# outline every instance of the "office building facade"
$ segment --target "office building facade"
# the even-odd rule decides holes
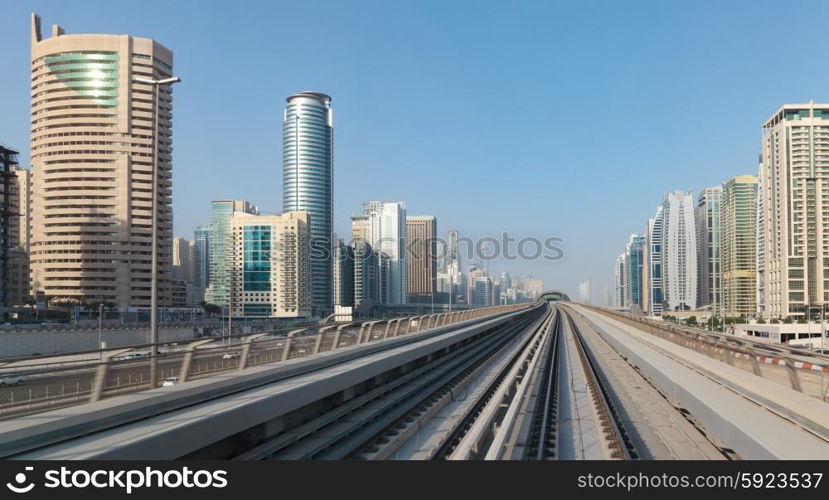
[[[0,308],[10,307],[10,290],[11,252],[13,246],[12,237],[13,226],[17,219],[16,212],[12,200],[13,168],[18,165],[18,152],[4,147],[0,146]]]
[[[625,299],[626,295],[625,286],[625,253],[621,253],[617,258],[614,264],[614,277],[615,285],[614,306],[619,309],[622,309],[626,307],[626,303]]]
[[[406,209],[404,204],[400,202],[391,202],[371,201],[364,204],[363,209],[363,214],[367,219],[367,241],[380,256],[380,284],[381,290],[380,297],[383,304],[407,304],[408,275],[406,244]]]
[[[172,96],[170,87],[159,87],[159,121],[155,124],[154,86],[132,80],[137,77],[161,79],[173,76],[173,52],[152,40],[125,35],[79,34],[67,35],[61,27],[53,25],[50,38],[42,37],[40,17],[32,14],[31,39],[31,105],[32,231],[30,248],[32,288],[53,299],[76,301],[107,301],[122,306],[148,307],[151,295],[153,156],[158,151],[157,185],[159,286],[159,304],[169,304],[172,230]],[[153,141],[156,124],[158,129],[158,145]]]
[[[662,204],[656,208],[655,216],[649,220],[646,238],[647,254],[645,262],[648,268],[647,273],[647,279],[644,285],[648,288],[647,313],[650,316],[661,316],[663,308],[664,295],[663,290],[662,251],[663,238],[664,210]]]
[[[260,215],[237,210],[231,214],[229,222],[230,241],[229,270],[227,280],[229,309],[234,318],[282,318],[311,317],[311,286],[310,235],[309,214],[305,212],[290,212],[272,215]]]
[[[664,220],[662,244],[663,300],[663,312],[697,309],[697,285],[698,273],[695,213],[693,198],[690,192],[677,191],[666,194],[663,204]]]
[[[758,189],[758,178],[751,175],[743,175],[732,178],[723,185],[722,196],[722,264],[723,302],[725,314],[729,316],[742,316],[748,318],[754,317],[757,311],[756,296],[756,200]]]
[[[378,254],[373,249],[369,243],[364,240],[359,240],[354,243],[354,303],[355,307],[369,307],[380,303],[380,259]]]
[[[644,236],[634,234],[630,236],[629,240],[625,250],[625,303],[628,308],[637,308],[641,309],[643,304],[643,293],[642,295],[643,283],[644,249],[645,240]]]
[[[697,307],[709,307],[714,315],[721,315],[723,303],[722,290],[721,225],[721,212],[723,191],[721,186],[715,186],[703,190],[699,195],[695,215],[697,231],[698,293]]]
[[[233,243],[231,228],[231,222],[234,214],[238,213],[254,215],[258,215],[259,209],[248,201],[240,200],[220,200],[212,202],[211,227],[209,254],[210,263],[209,268],[210,278],[208,287],[205,292],[205,302],[223,307],[228,305],[230,289],[229,284],[229,266],[232,255]]]
[[[802,319],[815,314],[810,312],[829,302],[829,240],[826,220],[829,215],[829,112],[829,104],[809,103],[803,104],[786,104],[776,111],[762,126],[762,142],[758,200],[758,292],[762,306],[761,314],[766,318],[787,318]]]
[[[315,315],[329,314],[333,306],[332,268],[333,228],[333,115],[330,96],[321,93],[308,91],[288,96],[283,121],[283,212],[306,211],[310,214],[311,237],[314,250],[312,254],[312,292]]]
[[[354,247],[346,244],[342,241],[338,241],[334,249],[333,275],[334,289],[334,306],[352,307],[355,305],[354,292],[355,268],[355,258]]]
[[[436,218],[432,216],[408,216],[406,220],[407,278],[407,302],[426,303],[435,299],[435,291],[438,262],[437,257],[437,229]]]

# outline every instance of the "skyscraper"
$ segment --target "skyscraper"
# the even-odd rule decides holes
[[[9,279],[12,243],[12,225],[16,218],[13,214],[12,195],[13,169],[18,163],[18,152],[4,147],[0,146],[0,307],[6,307],[10,306],[9,297],[10,293],[9,286]]]
[[[723,185],[722,208],[722,260],[723,302],[725,315],[752,317],[757,313],[756,294],[756,200],[758,181],[757,177],[750,175],[743,175],[732,178]]]
[[[402,202],[391,202],[371,201],[364,204],[363,215],[367,217],[367,240],[374,250],[380,254],[380,280],[381,292],[380,297],[384,304],[403,304],[407,302],[407,287],[406,222],[406,208]],[[383,261],[384,255],[388,262],[387,267]]]
[[[210,260],[209,270],[210,274],[210,282],[205,294],[205,302],[225,307],[228,303],[230,289],[229,274],[230,258],[232,257],[233,245],[231,226],[232,215],[237,212],[256,215],[259,213],[258,208],[249,202],[242,200],[221,200],[212,202],[211,228],[209,256]]]
[[[491,278],[488,276],[477,276],[474,281],[472,304],[479,306],[492,306],[492,297],[493,293],[492,290],[493,286]]]
[[[704,189],[700,194],[695,211],[696,226],[698,273],[697,279],[698,285],[697,307],[710,306],[713,314],[721,315],[723,302],[722,293],[721,224],[722,196],[723,192],[721,185]]]
[[[369,307],[379,303],[380,297],[379,271],[380,264],[378,254],[372,249],[371,245],[364,240],[357,240],[354,245],[354,303],[355,307]]]
[[[829,301],[829,242],[826,236],[826,217],[829,212],[829,168],[829,104],[810,104],[786,104],[776,111],[762,126],[762,155],[759,180],[759,199],[758,284],[763,316],[767,318],[806,318],[809,306],[818,308]]]
[[[625,290],[625,302],[628,307],[642,307],[643,270],[643,264],[645,237],[640,235],[632,234],[630,238],[625,250],[625,281],[626,285]]]
[[[428,302],[434,299],[437,268],[437,247],[436,243],[437,237],[436,218],[432,216],[407,216],[406,221],[407,247],[407,293],[409,302]]]
[[[306,91],[288,97],[283,120],[283,212],[306,211],[310,214],[312,291],[314,313],[320,315],[329,313],[333,306],[332,270],[333,206],[333,117],[330,97],[323,93]]]
[[[623,309],[627,306],[625,299],[626,295],[625,286],[625,253],[621,253],[617,258],[614,264],[615,293],[614,298],[614,306],[619,309]]]
[[[209,279],[210,261],[209,257],[210,253],[210,236],[211,230],[209,225],[207,226],[197,226],[194,231],[193,266],[193,283],[194,287],[202,289],[202,295],[209,284]]]
[[[354,307],[354,303],[355,255],[353,246],[345,244],[342,240],[338,240],[334,249],[333,275],[334,293],[334,305],[339,306]]]
[[[194,251],[193,242],[181,237],[176,237],[173,239],[172,254],[173,278],[191,283],[193,282],[193,265]]]
[[[664,218],[662,256],[663,288],[665,311],[688,310],[697,308],[697,248],[693,198],[691,192],[676,191],[666,194],[663,204]]]
[[[450,230],[448,233],[448,238],[445,261],[446,261],[446,271],[449,281],[449,299],[450,303],[457,303],[459,298],[463,295],[463,278],[460,254],[458,247],[458,230]]]
[[[647,314],[651,316],[661,316],[663,308],[664,295],[663,290],[662,249],[663,242],[664,210],[661,204],[656,209],[654,217],[649,219],[648,226],[647,240],[646,244],[648,244],[646,264],[648,267],[646,287],[649,286],[647,306],[648,306]]]
[[[29,264],[30,228],[30,208],[31,171],[18,166],[12,166],[10,179],[9,204],[10,225],[9,230],[9,247],[7,300],[10,305],[25,305],[30,294],[30,268]]]
[[[84,34],[66,35],[61,27],[53,25],[50,39],[42,38],[40,16],[31,15],[31,128],[32,208],[31,265],[32,287],[53,299],[110,301],[122,306],[149,307],[151,295],[153,156],[158,149],[157,195],[158,222],[159,304],[169,304],[172,228],[172,96],[170,86],[155,86],[134,81],[134,77],[160,79],[172,77],[173,53],[153,40],[125,35]],[[154,89],[159,93],[158,148],[154,142]]]

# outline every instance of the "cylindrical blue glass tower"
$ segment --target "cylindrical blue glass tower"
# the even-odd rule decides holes
[[[322,93],[306,91],[288,96],[283,123],[283,211],[306,211],[310,213],[310,228],[312,244],[311,255],[312,301],[316,314],[328,314],[333,308],[331,242],[333,230],[333,121],[330,96]]]

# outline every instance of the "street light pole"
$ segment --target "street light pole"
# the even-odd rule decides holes
[[[151,230],[151,293],[150,316],[150,341],[151,345],[150,374],[150,387],[155,388],[158,384],[157,376],[158,372],[158,271],[158,201],[159,135],[160,101],[159,97],[161,85],[170,85],[182,81],[177,76],[163,79],[155,79],[134,77],[133,82],[148,84],[153,87],[154,101],[154,136],[151,198],[151,215],[152,219]]]
[[[102,325],[103,301],[99,305],[98,331],[98,341],[99,359],[102,359]]]

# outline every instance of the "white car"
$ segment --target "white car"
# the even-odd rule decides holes
[[[178,377],[169,377],[164,379],[161,385],[163,387],[169,387],[177,384],[178,382]]]
[[[17,386],[22,385],[24,381],[24,377],[19,375],[9,374],[0,375],[0,387],[4,387]]]
[[[234,359],[240,357],[240,354],[242,353],[236,352],[231,352],[224,354],[222,357],[222,359]]]

